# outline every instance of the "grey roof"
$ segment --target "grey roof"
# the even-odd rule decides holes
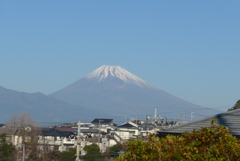
[[[18,129],[16,128],[9,128],[11,129],[7,128],[0,127],[0,134],[3,133],[5,133],[9,135],[15,135],[17,133]]]
[[[77,130],[79,129],[75,128],[67,128],[58,127],[54,128],[55,131],[68,132],[77,133]],[[80,129],[80,132],[83,133],[99,133],[99,129],[93,129],[89,128],[91,129]],[[101,131],[100,132],[101,134],[105,134],[105,132]]]
[[[46,136],[69,136],[75,134],[73,132],[65,131],[61,131],[50,128],[42,128],[41,133],[41,135]]]
[[[100,129],[81,129],[80,132],[83,133],[99,133],[99,130]],[[104,134],[108,134],[106,132],[102,131],[100,131],[100,133],[104,135]]]
[[[95,124],[100,124],[98,123],[103,124],[108,124],[112,123],[113,119],[107,119],[101,118],[97,118],[95,119],[90,123]]]
[[[134,126],[128,122],[126,123],[125,123],[117,127],[118,128],[123,128],[134,129],[132,128],[138,129],[138,127]]]
[[[204,127],[211,126],[211,119],[216,119],[216,124],[227,126],[229,128],[232,135],[239,136],[240,138],[240,109],[239,109],[219,114],[209,117],[199,120],[187,123],[169,128],[164,129],[158,132],[159,135],[162,136],[169,134],[180,134],[186,131],[186,132],[190,132],[196,129],[196,130],[202,128],[200,127]]]

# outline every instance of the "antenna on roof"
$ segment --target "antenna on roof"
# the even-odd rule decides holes
[[[166,118],[163,118],[159,115],[157,115],[157,108],[159,108],[155,106],[154,109],[155,107],[154,116],[153,118],[151,115],[147,115],[147,118],[148,120],[151,119],[155,122],[153,123],[156,124],[158,120],[164,121],[163,120]]]
[[[184,119],[186,112],[182,112],[178,119],[180,123],[181,122],[182,123]]]
[[[192,121],[194,116],[192,115],[196,112],[191,112],[191,123]]]

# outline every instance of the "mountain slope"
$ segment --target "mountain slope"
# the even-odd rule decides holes
[[[204,108],[181,99],[174,96],[164,91],[163,91],[141,79],[119,66],[108,66],[104,65],[94,71],[81,79],[70,85],[58,91],[49,95],[52,97],[74,104],[82,105],[104,111],[112,114],[125,115],[139,115],[143,116],[153,114],[154,108],[155,106],[159,107],[159,114],[169,117],[176,117],[183,112],[195,112],[201,115],[206,114],[206,113],[210,115],[215,114],[219,112],[211,109],[204,109]]]
[[[23,112],[26,112],[33,116],[34,120],[41,121],[39,122],[46,121],[75,121],[79,118],[84,119],[94,119],[98,115],[104,117],[109,117],[109,115],[97,110],[92,110],[92,109],[77,105],[73,105],[56,99],[45,95],[41,93],[28,93],[11,90],[5,88],[0,86],[0,122],[4,122],[14,115],[18,115]]]

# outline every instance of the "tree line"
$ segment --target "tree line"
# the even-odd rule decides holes
[[[230,131],[228,127],[213,124],[212,126],[208,127],[203,127],[199,130],[195,130],[189,133],[187,131],[180,136],[167,135],[166,137],[161,138],[155,135],[149,136],[148,141],[139,140],[135,140],[127,142],[127,148],[124,154],[117,159],[120,161],[173,161],[179,160],[184,161],[227,161],[240,160],[240,140],[230,134]]]

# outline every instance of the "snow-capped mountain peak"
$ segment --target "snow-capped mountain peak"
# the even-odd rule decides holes
[[[126,70],[120,66],[115,66],[103,65],[92,72],[86,76],[84,77],[87,79],[95,79],[99,82],[101,82],[105,80],[106,78],[111,77],[115,77],[119,79],[120,79],[126,83],[129,83],[137,85],[141,87],[148,87],[156,89],[158,89],[155,87],[143,80],[131,73]]]
[[[151,114],[154,106],[161,107],[161,114],[169,114],[169,116],[164,116],[173,118],[179,116],[178,111],[183,111],[187,112],[186,109],[196,112],[201,111],[200,115],[210,114],[214,112],[210,110],[198,110],[203,107],[185,101],[162,90],[153,86],[131,73],[119,66],[110,66],[104,65],[82,78],[62,89],[51,94],[50,96],[63,101],[68,102],[75,105],[80,105],[94,109],[97,109],[116,116],[132,115],[136,115],[145,116]]]

